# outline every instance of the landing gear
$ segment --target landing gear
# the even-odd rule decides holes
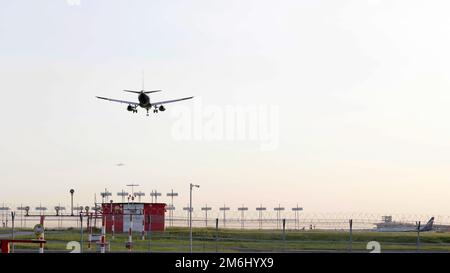
[[[154,108],[153,113],[158,113],[158,111],[159,110],[155,109]]]
[[[148,108],[146,109],[147,113],[146,116],[149,116],[149,109]]]

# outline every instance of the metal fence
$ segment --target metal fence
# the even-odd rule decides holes
[[[386,215],[390,215],[394,221],[410,224],[414,224],[419,221],[426,223],[433,215],[435,218],[434,225],[441,226],[450,226],[450,216],[444,215],[395,214],[395,213],[378,214],[370,213],[310,213],[290,211],[277,212],[268,210],[260,212],[253,210],[242,212],[237,207],[228,211],[220,211],[218,207],[206,212],[194,209],[192,215],[193,227],[215,227],[214,219],[219,219],[220,225],[225,228],[250,229],[282,229],[282,219],[286,220],[286,229],[305,230],[325,229],[330,230],[343,230],[348,229],[348,220],[353,219],[355,223],[353,229],[369,230],[375,228],[377,223],[381,222],[382,216]],[[79,228],[79,218],[75,212],[75,216],[71,217],[67,211],[59,211],[58,216],[54,210],[38,211],[31,208],[26,217],[26,211],[11,209],[17,207],[2,205],[6,209],[0,210],[0,228],[10,228],[12,221],[11,212],[15,212],[15,226],[19,228],[30,228],[39,222],[39,215],[45,215],[46,226],[52,228]],[[166,212],[165,223],[166,227],[189,227],[189,219],[187,211],[176,210],[172,213]],[[96,221],[95,225],[99,226],[102,221]]]
[[[367,252],[450,252],[450,238],[447,233],[425,233],[415,232],[389,233],[366,231],[361,229],[351,230],[347,221],[348,229],[336,230],[304,230],[288,229],[286,220],[282,221],[282,229],[254,229],[224,228],[220,223],[220,219],[211,219],[215,227],[193,229],[192,252]],[[185,227],[168,227],[162,232],[146,232],[143,239],[141,232],[133,232],[131,238],[131,248],[127,248],[130,239],[126,233],[116,233],[114,239],[110,233],[106,234],[107,252],[190,252],[190,246],[189,229]],[[72,251],[69,243],[77,243],[83,252],[92,253],[100,251],[100,243],[97,238],[100,233],[100,229],[94,229],[93,235],[89,236],[88,232],[85,228],[57,229],[46,229],[45,234],[45,252],[68,252]],[[38,252],[37,246],[33,245],[17,244],[13,248],[13,252]],[[33,239],[34,235],[32,230],[15,230],[14,237]],[[12,238],[12,228],[0,230],[0,238]],[[363,224],[353,220],[353,225],[357,226]]]
[[[390,215],[394,221],[413,226],[420,221],[423,225],[430,217],[435,216],[435,225],[441,227],[450,225],[450,216],[436,215],[388,214],[350,213],[309,213],[290,211],[242,211],[236,210],[214,210],[193,212],[192,224],[193,228],[192,243],[192,251],[197,252],[376,252],[450,252],[450,236],[443,230],[429,233],[415,232],[375,232],[376,223],[380,223],[383,215]],[[69,243],[79,244],[82,252],[99,252],[98,239],[102,222],[99,212],[91,221],[94,233],[90,235],[86,229],[86,221],[81,225],[79,215],[71,216],[66,212],[51,212],[47,210],[12,210],[8,208],[0,211],[0,239],[17,238],[34,239],[33,227],[40,222],[41,215],[45,215],[45,226],[46,252],[72,252]],[[106,234],[107,250],[114,252],[190,252],[189,219],[187,211],[176,211],[172,214],[166,213],[164,232],[145,232],[144,236],[139,232],[134,232],[131,237],[132,245],[128,233]],[[15,244],[11,251],[22,252],[37,252],[36,245]]]

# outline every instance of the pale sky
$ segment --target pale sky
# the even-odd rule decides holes
[[[450,214],[450,34],[450,3],[446,1],[362,1],[300,1],[227,0],[201,1],[123,1],[101,0],[67,0],[13,1],[0,0],[0,84],[1,96],[0,119],[0,203],[54,206],[59,202],[69,206],[69,188],[75,188],[76,204],[92,203],[94,196],[106,188],[115,194],[130,183],[138,183],[147,196],[153,188],[165,194],[172,189],[180,193],[175,205],[180,208],[188,203],[188,182],[202,185],[195,193],[194,207],[206,203],[214,207],[226,204],[234,208],[243,204],[252,208],[260,204],[270,207],[280,204],[287,207],[299,205],[309,212],[353,211]],[[278,146],[272,151],[262,151],[258,142],[250,140],[181,140],[174,138],[172,130],[178,118],[174,114],[177,107],[194,108],[200,101],[203,106],[225,107],[243,105],[278,106]],[[194,100],[166,106],[167,111],[147,117],[142,109],[135,115],[126,111],[126,105],[97,100],[96,95],[137,101],[136,96],[120,90],[141,88],[142,70],[145,70],[145,88],[165,90],[152,96],[156,101],[194,95]]]

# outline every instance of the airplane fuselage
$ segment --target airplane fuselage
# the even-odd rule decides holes
[[[144,93],[140,93],[142,94],[139,94],[138,98],[139,102],[139,106],[143,108],[150,108],[151,106],[150,100],[149,96]]]
[[[419,226],[408,223],[395,223],[393,222],[375,224],[377,225],[376,231],[383,232],[415,232],[419,231],[422,232],[433,231],[433,229],[434,217],[431,217],[429,221],[424,226],[420,226],[420,222],[419,221]]]

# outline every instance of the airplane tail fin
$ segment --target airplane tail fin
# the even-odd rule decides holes
[[[429,231],[433,229],[434,219],[434,217],[431,217],[429,221],[427,223],[422,229],[422,231]]]
[[[145,87],[144,70],[142,70],[142,89],[141,91],[131,90],[124,90],[122,91],[133,93],[139,94],[143,93],[148,94],[157,92],[161,92],[163,90],[156,90],[146,91],[144,85]]]

